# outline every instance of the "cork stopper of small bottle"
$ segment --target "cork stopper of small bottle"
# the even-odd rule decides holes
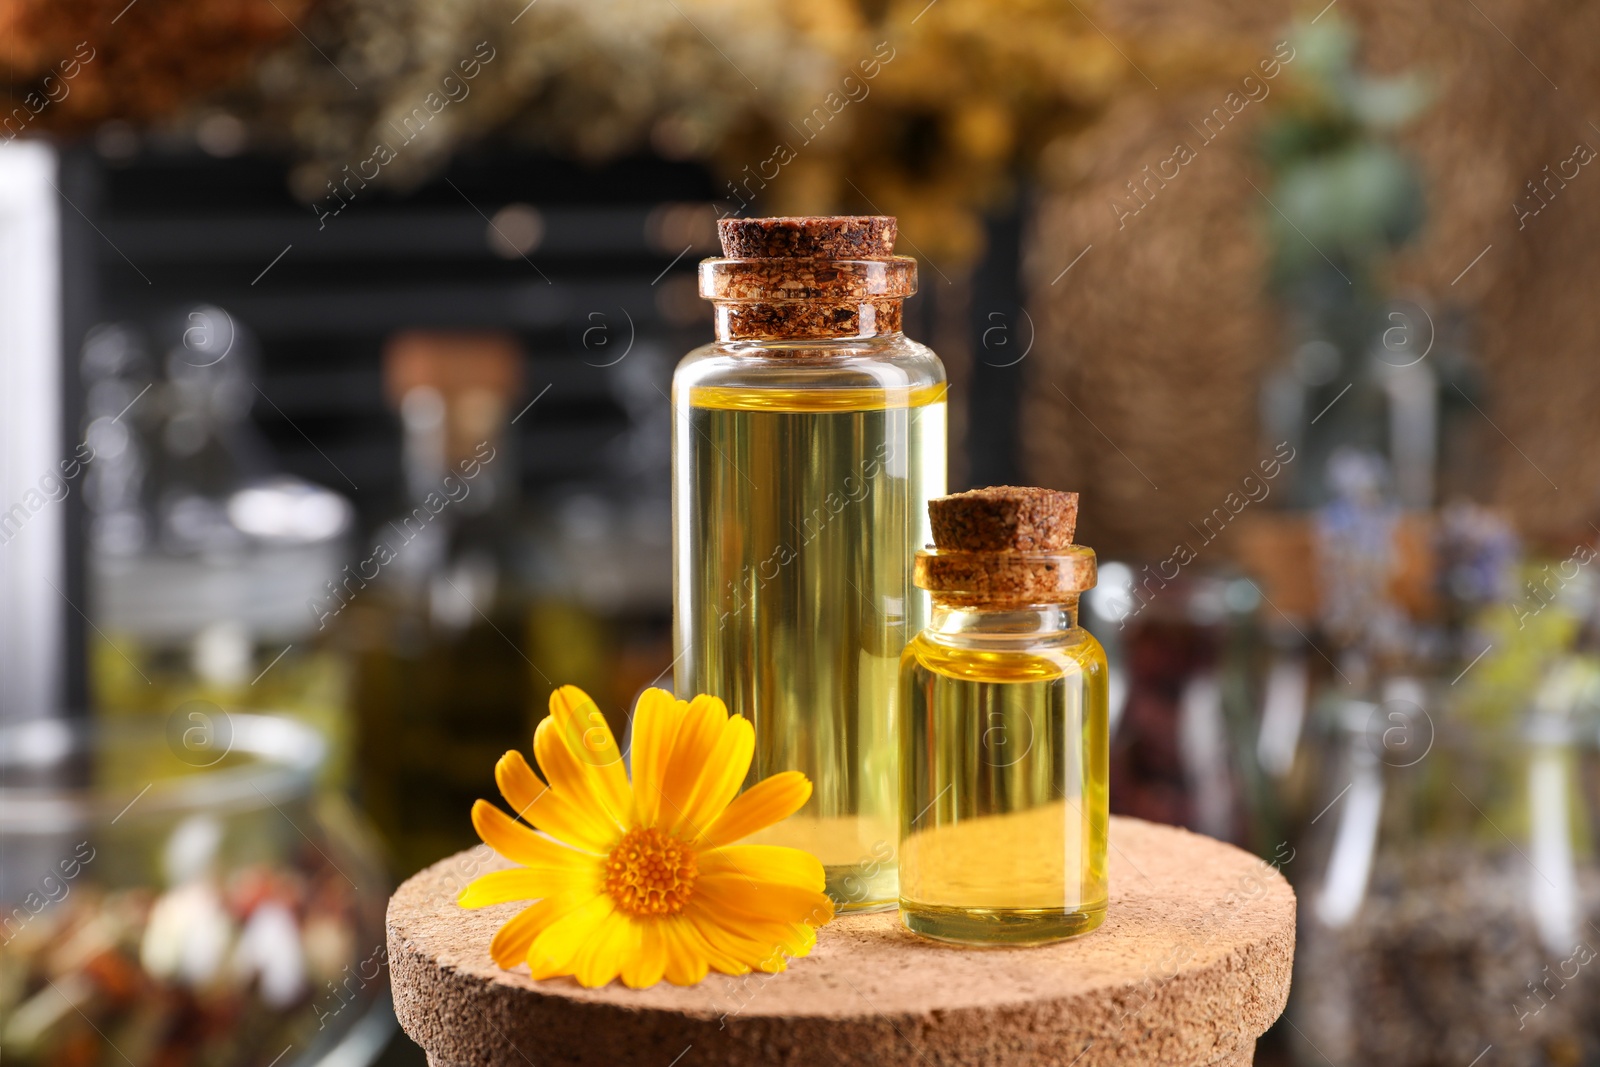
[[[973,552],[1030,551],[1054,551],[1071,545],[1075,534],[1079,499],[1078,493],[1032,487],[999,486],[953,494],[930,501],[929,511],[936,548]]]
[[[716,304],[716,327],[720,340],[792,340],[861,337],[900,331],[903,299],[916,291],[916,260],[894,254],[898,221],[890,216],[807,216],[718,220],[718,229],[724,257],[704,260],[700,266],[700,295]]]
[[[936,600],[974,606],[995,606],[1070,602],[1097,582],[1094,551],[1073,543],[1078,513],[1078,493],[1032,487],[999,486],[934,498],[928,505],[935,545],[917,554],[915,584],[933,593]]]

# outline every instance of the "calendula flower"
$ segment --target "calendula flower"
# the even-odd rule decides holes
[[[739,793],[753,756],[754,736],[751,724],[708,695],[684,702],[657,688],[644,691],[635,707],[631,784],[613,735],[594,702],[577,687],[563,686],[551,696],[550,715],[534,732],[534,753],[548,786],[517,751],[508,751],[496,765],[496,781],[506,801],[533,830],[485,800],[474,804],[472,819],[483,842],[519,867],[487,874],[471,882],[458,898],[464,908],[536,900],[499,929],[491,943],[491,956],[503,968],[527,962],[535,979],[572,975],[585,987],[599,987],[619,976],[633,989],[666,980],[682,986],[700,982],[711,968],[728,975],[783,971],[787,956],[804,956],[816,942],[815,928],[833,918],[820,861],[800,849],[734,843],[791,815],[808,800],[812,784],[798,771],[776,774]]]

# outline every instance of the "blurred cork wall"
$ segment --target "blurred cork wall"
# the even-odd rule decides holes
[[[1236,76],[1209,85],[1157,88],[1122,101],[1098,130],[1049,163],[1048,184],[1024,264],[1024,282],[1040,332],[1023,391],[1023,466],[1030,481],[1084,492],[1082,539],[1111,559],[1165,556],[1190,523],[1211,511],[1272,448],[1258,437],[1259,381],[1285,354],[1279,309],[1264,291],[1268,175],[1255,156],[1256,137],[1278,99],[1253,102],[1209,144],[1192,129],[1252,68],[1247,59]],[[1393,291],[1429,306],[1436,321],[1461,316],[1469,348],[1484,376],[1483,418],[1464,454],[1475,496],[1510,510],[1533,533],[1586,528],[1600,504],[1600,165],[1586,166],[1535,216],[1520,221],[1512,205],[1581,143],[1600,150],[1600,5],[1557,0],[1408,0],[1407,4],[1337,0],[1329,9],[1359,31],[1359,64],[1376,75],[1416,70],[1430,78],[1432,106],[1398,136],[1425,176],[1428,218],[1423,231],[1393,262]],[[1237,0],[1107,0],[1106,13],[1121,31],[1238,35],[1268,58],[1294,15],[1310,20],[1321,8]],[[1112,200],[1128,201],[1126,183],[1171,154],[1179,140],[1195,146],[1197,155],[1135,215],[1117,216]]]

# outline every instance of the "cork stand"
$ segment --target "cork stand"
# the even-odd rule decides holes
[[[503,972],[488,957],[489,938],[519,905],[463,910],[453,902],[467,880],[505,864],[483,848],[443,860],[402,884],[388,906],[388,948],[396,1012],[406,1032],[426,1050],[432,1067],[541,1067],[549,1065],[676,1067],[806,1064],[1038,1067],[1148,1065],[1240,1067],[1251,1063],[1256,1040],[1283,1010],[1289,989],[1294,942],[1295,896],[1279,872],[1237,848],[1181,830],[1113,816],[1110,859],[1111,901],[1105,925],[1081,939],[1042,947],[967,950],[922,940],[902,929],[894,913],[843,917],[821,930],[815,951],[776,976],[710,977],[697,987],[583,989],[569,979],[533,982],[524,969]]]

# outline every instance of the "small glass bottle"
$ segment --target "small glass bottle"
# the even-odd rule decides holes
[[[927,598],[911,584],[912,553],[928,539],[926,504],[945,490],[945,375],[937,356],[901,333],[902,301],[915,290],[915,261],[893,254],[895,220],[887,217],[723,219],[719,226],[725,257],[701,263],[701,294],[714,303],[717,340],[685,356],[673,380],[673,448],[675,689],[680,695],[713,694],[753,723],[756,738],[751,781],[788,769],[806,773],[814,787],[805,808],[755,840],[807,849],[823,861],[829,894],[842,911],[892,907],[894,900],[897,781],[894,704],[901,651],[927,621]]]
[[[1088,932],[1103,922],[1107,900],[1108,766],[1108,670],[1104,650],[1077,622],[1078,596],[1096,584],[1094,551],[1073,544],[1078,494],[1031,488],[997,487],[943,497],[929,504],[935,547],[917,554],[914,581],[933,595],[932,622],[906,647],[901,670],[900,722],[902,786],[899,866],[901,919],[908,929],[931,938],[965,944],[1041,943]]]

